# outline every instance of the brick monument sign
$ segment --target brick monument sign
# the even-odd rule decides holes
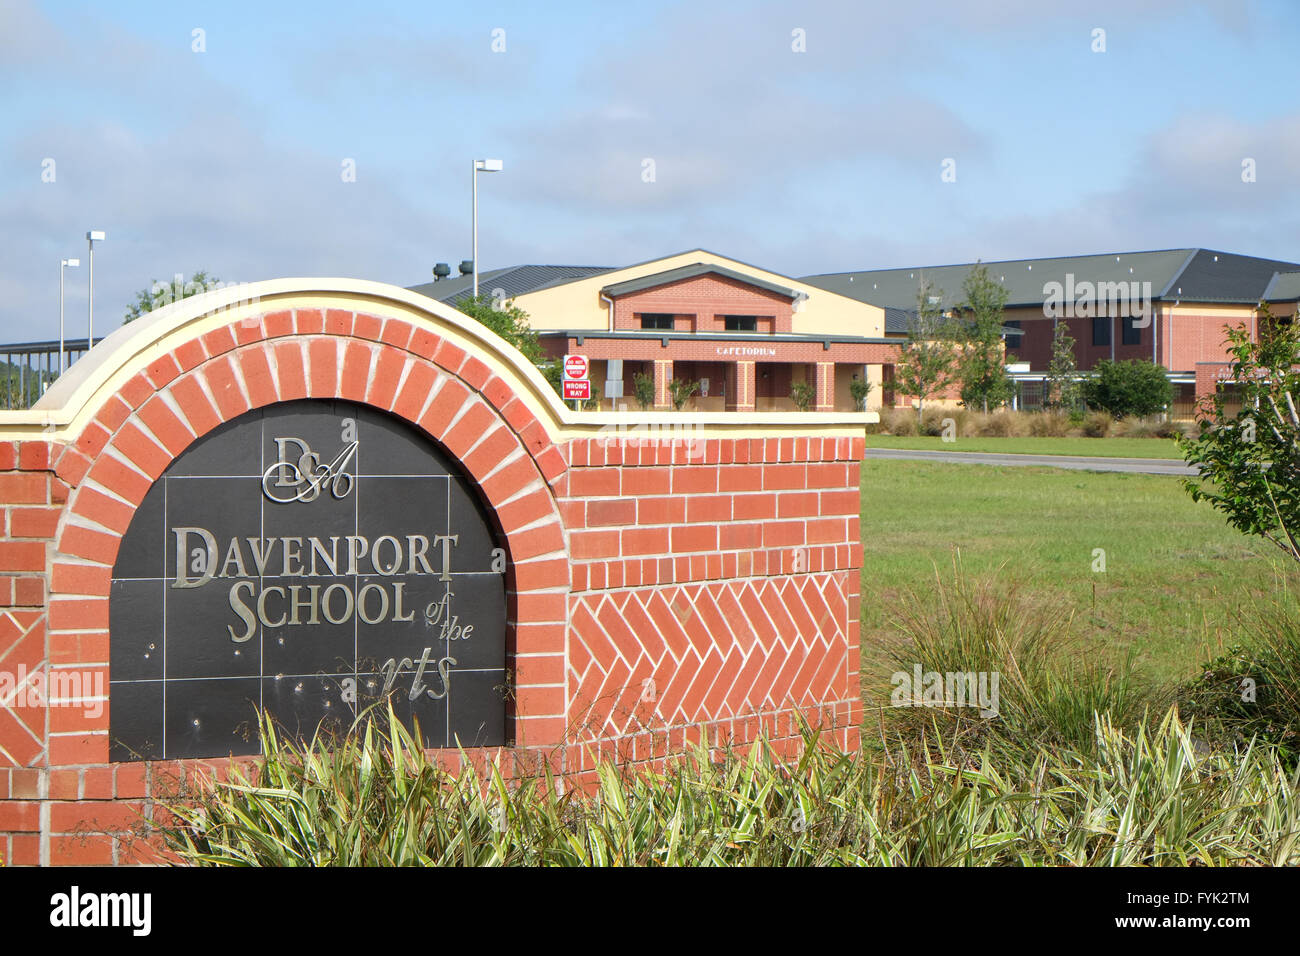
[[[387,696],[444,765],[491,760],[506,769],[549,765],[581,781],[601,758],[653,766],[695,744],[745,744],[764,734],[784,748],[794,744],[800,717],[822,727],[840,747],[856,747],[859,719],[859,469],[867,414],[578,412],[567,409],[539,372],[491,332],[455,310],[415,293],[378,283],[335,279],[273,281],[186,298],[118,330],[74,365],[30,411],[0,412],[0,856],[14,864],[150,862],[159,858],[145,831],[160,798],[184,775],[221,773],[231,759],[256,760],[255,708],[265,708],[288,730],[309,735],[322,721],[345,727],[359,707]]]

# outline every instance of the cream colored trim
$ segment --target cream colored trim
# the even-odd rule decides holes
[[[691,413],[639,411],[574,412],[563,405],[538,370],[493,332],[454,308],[400,287],[364,280],[341,278],[287,278],[216,290],[181,300],[116,330],[65,373],[31,410],[0,412],[0,440],[40,440],[74,441],[108,398],[158,357],[214,329],[256,319],[263,314],[287,309],[342,308],[426,326],[481,360],[508,383],[557,442],[640,426],[672,426],[693,431],[692,437],[770,437],[774,436],[859,437],[865,425],[878,420],[876,413],[753,413],[711,412]]]

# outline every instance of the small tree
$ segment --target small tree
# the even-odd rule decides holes
[[[1228,330],[1229,353],[1232,357],[1230,376],[1238,394],[1231,399],[1220,390],[1202,407],[1198,416],[1199,435],[1180,439],[1185,460],[1198,468],[1198,477],[1183,480],[1194,501],[1207,501],[1241,532],[1261,536],[1300,564],[1300,409],[1300,327],[1293,323],[1277,324],[1266,306],[1260,305],[1259,340],[1253,342],[1245,326]]]
[[[697,381],[688,381],[677,379],[672,379],[669,384],[670,397],[675,409],[680,411],[690,397],[699,390],[701,384]]]
[[[178,273],[169,284],[152,279],[150,286],[137,292],[135,301],[127,307],[123,320],[124,324],[134,321],[143,315],[177,301],[220,287],[222,282],[214,276],[209,276],[205,270],[199,270],[194,273],[188,282]]]
[[[790,396],[798,411],[807,412],[815,399],[815,388],[806,382],[794,382],[791,387]]]
[[[1008,292],[998,281],[993,279],[984,265],[977,263],[966,276],[963,285],[964,300],[954,312],[965,323],[958,333],[961,349],[955,366],[962,400],[968,407],[980,406],[985,412],[1010,400],[1014,392],[1014,384],[1006,372],[1002,331]]]
[[[509,300],[504,301],[487,294],[480,294],[477,298],[469,297],[457,305],[460,311],[484,325],[517,349],[526,359],[537,367],[559,397],[563,400],[563,370],[561,361],[546,359],[538,335],[531,327],[527,313]],[[583,402],[581,407],[587,409],[600,407],[593,388],[593,397]]]
[[[528,361],[534,364],[541,364],[544,360],[543,351],[538,336],[529,323],[527,313],[510,300],[501,300],[487,294],[481,294],[476,298],[467,298],[458,305],[459,310],[487,327],[520,351]]]
[[[896,367],[894,386],[902,395],[918,398],[918,418],[923,412],[925,399],[941,390],[952,378],[956,355],[950,331],[943,319],[941,304],[943,293],[928,280],[922,279],[918,287],[917,308],[909,324],[906,339],[900,347],[899,361]]]
[[[1058,320],[1054,327],[1052,345],[1052,357],[1048,368],[1046,406],[1073,413],[1077,410],[1081,399],[1082,386],[1078,378],[1077,365],[1074,353],[1075,340],[1070,336],[1067,323]]]
[[[1164,410],[1173,401],[1173,388],[1164,368],[1147,360],[1101,360],[1097,365],[1093,375],[1083,386],[1083,396],[1089,406],[1108,412],[1117,419],[1132,415],[1143,416],[1155,414]]]
[[[643,410],[654,405],[655,398],[654,376],[641,372],[636,372],[633,377],[633,384],[634,398]]]
[[[864,378],[860,379],[856,377],[849,384],[850,395],[854,403],[855,409],[859,411],[865,411],[867,400],[873,388],[872,383]]]

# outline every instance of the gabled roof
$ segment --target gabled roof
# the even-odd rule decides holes
[[[763,289],[793,300],[798,294],[795,290],[749,275],[714,264],[706,263],[695,263],[689,265],[613,284],[603,288],[602,292],[613,298],[709,274],[718,275],[748,285]]]
[[[479,273],[480,294],[490,293],[499,288],[510,298],[612,270],[608,267],[551,265],[518,265]],[[472,295],[472,276],[465,275],[410,287],[409,290],[452,305],[457,305]]]
[[[1274,274],[1300,268],[1297,263],[1217,252],[1201,249],[1164,292],[1163,298],[1193,301],[1257,304],[1264,294]]]
[[[1276,273],[1272,278],[1262,297],[1265,301],[1274,302],[1285,302],[1300,301],[1300,271]]]
[[[1054,281],[1065,285],[1070,275],[1074,282],[1151,282],[1151,298],[1250,304],[1257,303],[1274,272],[1300,268],[1300,264],[1193,248],[1102,254],[1082,256],[985,262],[991,276],[1008,288],[1008,307],[1040,306],[1052,294],[1043,288]],[[945,309],[961,303],[963,282],[976,263],[958,264],[805,276],[801,281],[844,295],[888,308],[907,310],[915,308],[918,283],[925,277],[942,290]]]

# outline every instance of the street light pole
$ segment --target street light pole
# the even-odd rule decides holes
[[[478,294],[478,237],[477,214],[477,175],[478,171],[491,172],[500,172],[503,168],[503,162],[498,159],[486,159],[482,160],[474,160],[472,164],[472,290],[473,299],[477,300]]]
[[[61,259],[59,274],[59,372],[61,376],[66,369],[66,358],[64,324],[64,270],[68,267],[78,267],[80,263],[78,258]]]
[[[106,237],[103,231],[92,230],[87,232],[89,269],[88,322],[87,352],[93,347],[93,277],[94,241],[104,241]]]

